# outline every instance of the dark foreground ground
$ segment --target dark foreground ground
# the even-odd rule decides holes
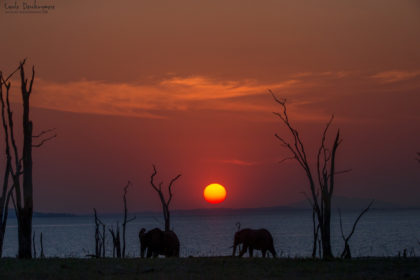
[[[420,258],[399,259],[395,258],[368,258],[364,259],[324,261],[304,259],[276,259],[216,257],[206,258],[152,259],[56,259],[30,260],[0,259],[0,279],[131,279],[420,279]]]

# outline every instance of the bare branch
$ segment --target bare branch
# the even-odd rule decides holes
[[[355,221],[353,225],[352,229],[350,233],[346,239],[348,241],[351,237],[355,231],[355,229],[358,223],[361,218],[370,208],[374,202],[374,200],[372,200],[369,204],[359,215]]]
[[[292,148],[290,144],[288,143],[281,137],[277,134],[275,134],[275,136],[281,143],[282,141],[283,146],[287,148],[294,156],[293,158],[297,160],[300,165],[305,169],[305,165],[303,161],[301,159],[296,151]]]
[[[335,175],[339,175],[351,172],[353,170],[351,169],[345,169],[347,170],[343,170],[335,172],[334,176]]]
[[[333,114],[330,119],[327,123],[322,135],[321,144],[318,151],[317,158],[317,167],[318,181],[320,185],[321,186],[325,184],[326,182],[324,184],[323,180],[326,176],[326,167],[328,160],[329,162],[330,157],[328,154],[327,150],[325,147],[326,136],[329,128],[334,118]],[[323,160],[321,160],[321,156],[323,156]],[[321,168],[321,161],[323,162]]]
[[[154,177],[156,176],[157,172],[155,165],[153,165],[153,170],[154,170],[151,176],[151,181],[150,181],[153,188],[157,191],[159,191],[157,187],[155,186],[154,181]]]
[[[339,220],[340,224],[340,228],[342,239],[345,241],[346,240],[343,229],[342,222],[341,210],[339,209],[338,208]]]
[[[48,141],[52,140],[52,139],[57,137],[57,134],[55,134],[51,136],[42,140],[39,144],[34,144],[31,146],[37,148],[42,146],[42,145]]]
[[[29,95],[32,91],[32,88],[34,80],[35,74],[35,67],[33,64],[32,71],[32,75],[29,87],[28,93]]]
[[[329,181],[330,179],[329,185],[330,189],[328,190],[327,190],[330,196],[332,196],[334,188],[335,162],[335,157],[337,149],[341,142],[340,137],[340,130],[338,130],[336,136],[333,146],[331,157],[330,166],[330,176]]]
[[[31,136],[34,138],[38,138],[42,136],[43,136],[43,135],[56,130],[56,128],[51,128],[53,129],[48,129],[40,132],[39,134]]]
[[[0,85],[1,83],[6,84],[9,79],[18,71],[19,71],[20,67],[21,66],[17,67],[5,80],[3,76],[2,77],[0,81]]]
[[[286,161],[296,159],[296,156],[290,156],[292,157],[287,157],[283,159],[278,162],[280,164]]]
[[[171,180],[169,185],[168,187],[169,193],[169,197],[166,204],[167,204],[167,207],[169,207],[169,205],[172,199],[173,195],[172,190],[172,186],[175,181],[181,177],[181,174],[179,174]]]

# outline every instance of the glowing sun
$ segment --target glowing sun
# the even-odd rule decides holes
[[[215,183],[214,183],[205,187],[203,194],[206,201],[213,204],[216,204],[224,201],[226,197],[226,189],[222,185]]]

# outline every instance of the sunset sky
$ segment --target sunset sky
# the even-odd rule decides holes
[[[303,199],[302,191],[308,190],[305,174],[294,161],[277,163],[289,155],[275,138],[274,133],[288,135],[272,112],[278,109],[267,89],[288,100],[290,117],[300,130],[305,144],[313,156],[320,142],[321,132],[332,113],[335,117],[331,133],[340,128],[344,140],[338,154],[337,168],[353,170],[337,178],[336,195],[373,198],[409,206],[420,205],[420,165],[415,159],[420,147],[420,1],[349,1],[216,0],[208,1],[180,0],[129,0],[121,1],[43,0],[56,6],[46,14],[8,14],[0,7],[0,70],[7,74],[15,69],[22,58],[28,57],[28,65],[36,64],[36,77],[31,103],[35,131],[56,127],[58,137],[34,152],[35,211],[87,213],[94,207],[103,212],[113,212],[122,210],[122,190],[128,179],[134,184],[129,190],[129,209],[133,211],[160,209],[159,199],[149,184],[153,163],[158,167],[158,177],[166,183],[177,174],[183,174],[174,187],[173,209],[228,207],[235,208],[283,205]],[[227,186],[227,199],[220,204],[211,205],[202,198],[204,186],[216,182]],[[14,80],[15,94],[19,94],[18,82]]]

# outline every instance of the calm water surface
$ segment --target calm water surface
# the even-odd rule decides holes
[[[174,213],[172,217],[172,227],[179,237],[181,245],[181,256],[211,256],[230,255],[233,238],[237,222],[241,223],[242,227],[261,228],[267,228],[273,235],[276,251],[280,256],[289,257],[307,257],[311,255],[312,241],[312,216],[309,210],[258,210],[254,211],[241,211],[214,213]],[[420,210],[378,210],[372,209],[362,218],[350,242],[353,256],[395,256],[405,248],[410,252],[420,256]],[[44,250],[46,257],[83,257],[94,252],[94,225],[92,216],[79,216],[75,217],[45,218],[34,218],[34,224],[33,228],[37,237],[37,251],[39,255],[39,232],[43,233]],[[150,229],[156,227],[162,228],[162,217],[160,213],[136,214],[137,219],[128,224],[127,241],[127,253],[133,257],[139,257],[139,248],[138,231],[143,227]],[[9,219],[4,246],[4,256],[15,256],[17,251],[17,228],[15,219]],[[338,255],[342,251],[343,243],[339,229],[338,215],[333,215],[332,227],[333,235],[332,240],[334,253]],[[345,233],[350,232],[353,222],[360,212],[354,211],[345,211],[343,215],[343,225]],[[114,226],[118,220],[121,224],[122,215],[101,215],[101,219],[109,226]],[[106,244],[108,257],[112,255],[112,247],[110,235],[108,231]]]

